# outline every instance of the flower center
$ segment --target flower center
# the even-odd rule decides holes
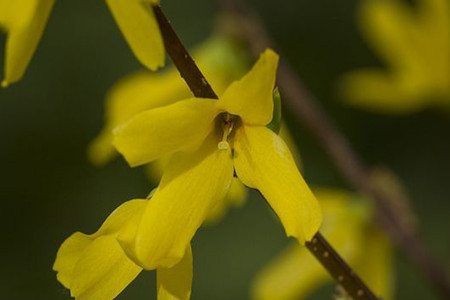
[[[227,150],[231,147],[230,146],[228,142],[228,138],[232,132],[234,124],[233,116],[227,113],[225,113],[222,122],[222,126],[223,134],[222,139],[218,144],[218,149],[221,150]]]

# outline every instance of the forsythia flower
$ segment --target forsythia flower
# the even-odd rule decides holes
[[[105,124],[99,135],[93,140],[89,148],[89,157],[92,163],[99,165],[103,165],[110,161],[117,153],[112,144],[114,128],[132,118],[137,114],[150,109],[165,106],[193,96],[188,87],[175,68],[172,66],[166,70],[157,74],[144,71],[136,72],[119,81],[107,94],[105,106]],[[241,77],[245,72],[247,61],[243,50],[231,40],[225,37],[215,37],[207,40],[194,51],[193,57],[217,94],[221,95],[228,85],[234,80]],[[155,179],[160,180],[160,173]]]
[[[54,4],[54,0],[0,0],[0,29],[5,30],[8,35],[6,43],[5,58],[5,70],[4,79],[1,84],[4,87],[21,79],[36,49]]]
[[[343,78],[342,87],[343,97],[350,103],[365,108],[382,112],[397,113],[405,113],[419,110],[427,106],[445,106],[450,107],[450,2],[446,0],[418,0],[416,9],[403,1],[397,0],[365,0],[362,4],[359,17],[361,29],[370,44],[387,66],[389,70],[371,69],[353,72]]]
[[[393,291],[393,279],[392,250],[389,242],[382,232],[373,226],[372,213],[368,203],[362,199],[343,191],[328,189],[319,189],[314,191],[323,209],[324,221],[321,231],[344,258],[355,270],[376,294],[387,300],[392,299]],[[303,299],[316,289],[328,282],[332,282],[332,279],[325,270],[313,257],[307,250],[296,245],[291,245],[265,267],[257,276],[252,288],[252,299],[259,300],[284,300]]]
[[[92,163],[99,165],[103,165],[115,157],[117,153],[112,144],[113,136],[113,129],[138,114],[149,109],[165,106],[193,96],[191,92],[173,65],[167,70],[158,74],[142,71],[129,75],[114,86],[108,94],[106,101],[105,116],[105,126],[89,147],[89,157]],[[234,41],[226,37],[217,36],[208,40],[196,49],[193,56],[199,66],[215,91],[220,95],[232,81],[242,76],[248,64],[246,52]],[[247,190],[235,177],[225,199],[216,205],[207,218],[208,223],[219,221],[229,205],[236,206],[242,206],[247,196]],[[159,182],[169,157],[165,157],[149,164],[147,168],[149,177],[155,182]],[[283,135],[288,135],[284,129]]]
[[[8,38],[6,43],[5,76],[1,86],[5,87],[21,79],[35,51],[54,4],[55,0],[0,0],[0,27],[7,32]],[[154,70],[164,65],[165,55],[162,38],[151,5],[157,5],[160,0],[105,0],[109,7],[127,42],[140,62],[150,69]]]
[[[173,266],[183,257],[186,248],[198,228],[211,210],[228,192],[234,173],[245,185],[259,190],[280,218],[288,236],[293,236],[302,244],[313,237],[321,224],[321,213],[317,201],[302,178],[286,145],[281,138],[265,126],[272,120],[273,106],[272,94],[274,89],[278,55],[268,49],[251,70],[241,79],[232,83],[218,100],[194,98],[180,101],[170,105],[142,112],[115,130],[114,144],[131,166],[145,164],[166,155],[172,155],[159,186],[152,199],[148,202],[137,229],[133,234],[119,235],[118,239],[127,253],[137,263],[147,269]]]
[[[111,214],[96,233],[87,235],[77,231],[65,241],[60,248],[53,268],[57,273],[58,280],[71,291],[71,296],[78,300],[113,300],[129,284],[135,279],[142,269],[127,257],[117,240],[117,236],[127,231],[134,231],[148,201],[138,199],[125,202]],[[188,244],[185,256],[178,264],[171,268],[157,268],[157,278],[158,300],[188,300],[191,292],[192,275],[192,253]]]

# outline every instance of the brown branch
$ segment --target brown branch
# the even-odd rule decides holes
[[[167,52],[180,73],[180,74],[196,97],[216,99],[218,98],[210,85],[189,54],[172,27],[169,20],[164,15],[159,6],[153,6],[153,10],[160,27],[161,34],[163,38],[164,44]]]
[[[354,299],[367,299],[380,300],[373,293],[361,280],[320,233],[317,233],[311,241],[306,243],[306,247],[327,270],[329,274],[333,277],[338,284],[344,288],[348,295],[349,295]]]
[[[288,109],[307,128],[331,159],[337,169],[350,186],[373,199],[376,205],[378,221],[394,242],[407,254],[411,261],[415,263],[445,299],[450,299],[450,281],[446,272],[431,255],[427,247],[418,236],[415,230],[397,218],[397,211],[390,205],[397,200],[390,194],[373,185],[368,169],[360,157],[354,150],[345,136],[333,123],[316,100],[305,87],[297,74],[285,60],[280,63],[278,81],[280,89],[286,97]],[[250,44],[255,56],[269,46],[273,47],[274,43],[270,38],[261,21],[252,11],[239,0],[222,0],[221,3],[226,11],[232,12],[235,24],[240,33]]]
[[[166,49],[174,64],[196,97],[211,98],[218,98],[202,74],[176,34],[171,25],[161,10],[159,6],[154,6],[153,9],[158,21]],[[370,300],[379,300],[368,287],[339,255],[325,239],[320,233],[317,233],[311,242],[306,243],[306,246],[318,260],[328,271],[353,299]]]

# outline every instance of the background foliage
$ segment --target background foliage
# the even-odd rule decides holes
[[[103,99],[108,88],[124,75],[141,68],[128,48],[103,1],[57,1],[42,41],[24,79],[10,88],[0,90],[0,227],[2,231],[2,246],[0,250],[0,294],[2,299],[69,299],[69,295],[57,281],[51,267],[59,244],[76,229],[91,234],[112,210],[125,200],[146,195],[151,188],[142,169],[130,169],[121,158],[103,168],[96,168],[87,161],[86,150],[88,143],[100,130],[103,120]],[[380,64],[361,37],[355,23],[355,11],[358,1],[352,0],[293,0],[285,1],[251,0],[252,4],[260,12],[286,59],[290,60],[309,87],[368,162],[387,165],[402,178],[414,201],[413,206],[419,216],[425,238],[441,260],[448,262],[450,248],[449,223],[450,118],[448,113],[430,109],[417,114],[398,117],[372,114],[346,106],[337,96],[335,81],[345,71]],[[195,273],[193,299],[247,299],[249,285],[254,274],[288,242],[282,229],[258,195],[254,194],[242,209],[230,211],[222,223],[201,229],[194,240]],[[194,45],[206,38],[211,31],[218,8],[214,1],[206,0],[188,1],[173,0],[162,3],[164,8],[186,45]],[[316,186],[345,187],[329,160],[306,131],[293,122],[287,111],[285,115],[298,142],[304,163],[306,180]],[[437,299],[436,295],[400,253],[397,257],[398,299]],[[119,298],[124,299],[154,299],[154,273],[141,275]],[[310,299],[329,299],[331,286],[313,295]],[[5,36],[0,37],[0,54],[3,58]]]

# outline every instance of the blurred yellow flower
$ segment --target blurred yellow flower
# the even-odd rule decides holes
[[[114,144],[131,166],[142,165],[168,155],[173,155],[166,168],[160,184],[152,199],[147,204],[138,228],[133,234],[119,235],[118,239],[124,249],[135,262],[148,269],[173,266],[183,257],[186,248],[196,231],[208,214],[225,196],[232,182],[234,173],[247,186],[258,189],[279,216],[288,236],[293,236],[301,243],[311,239],[321,224],[321,213],[318,203],[301,176],[287,147],[281,138],[265,126],[272,120],[273,106],[272,95],[275,83],[278,55],[267,49],[251,70],[241,79],[232,83],[218,100],[194,98],[183,100],[167,106],[151,109],[137,115],[114,131]]]
[[[60,247],[53,268],[57,273],[57,278],[66,288],[70,289],[71,296],[78,300],[111,300],[115,298],[135,279],[142,269],[126,256],[116,238],[121,233],[135,230],[145,208],[147,200],[136,199],[124,203],[111,214],[96,233],[89,235],[77,232],[70,236]],[[191,292],[192,275],[192,254],[189,244],[185,256],[177,265],[171,268],[157,268],[157,276],[158,300],[188,300]]]
[[[387,300],[392,299],[393,295],[393,280],[392,249],[386,237],[373,224],[373,218],[371,209],[365,200],[343,191],[330,189],[318,189],[313,192],[317,197],[323,210],[324,220],[321,231],[344,258],[355,270],[376,294]],[[303,246],[291,245],[260,271],[254,282],[252,290],[252,299],[259,300],[284,300],[303,299],[316,289],[325,284],[333,281],[325,270]]]
[[[0,0],[0,29],[3,29],[8,35],[5,52],[5,63],[4,78],[1,84],[3,88],[21,79],[36,49],[54,4],[54,0]]]
[[[397,0],[364,0],[359,10],[359,23],[364,36],[386,66],[387,70],[375,68],[352,72],[344,77],[341,82],[341,89],[344,99],[354,105],[371,110],[389,113],[406,113],[416,111],[428,106],[450,107],[450,2],[446,0],[418,0],[414,8],[405,1]]]
[[[0,29],[5,30],[8,36],[6,44],[5,59],[5,77],[1,84],[4,87],[21,79],[37,47],[54,4],[55,0],[0,0]],[[160,0],[105,0],[109,7],[126,40],[139,61],[149,69],[154,70],[164,65],[165,57],[164,47],[160,31],[151,6],[158,4]]]

